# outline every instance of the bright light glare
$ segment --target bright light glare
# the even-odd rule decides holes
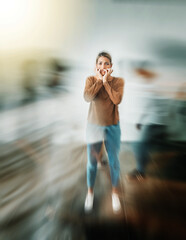
[[[41,47],[44,48],[52,47],[57,45],[61,46],[62,41],[65,41],[69,34],[74,32],[74,20],[78,13],[76,5],[76,2],[73,4],[75,0],[70,0],[66,2],[63,0],[20,0],[0,0],[0,42],[1,40],[0,49],[10,51],[10,49],[14,49],[37,48]]]
[[[19,24],[24,21],[27,14],[26,8],[27,9],[26,1],[22,0],[0,0],[0,21],[1,31],[6,29],[7,31],[12,30],[15,28],[19,27]]]
[[[30,21],[30,13],[28,1],[24,0],[0,0],[0,35],[1,43],[0,48],[4,50],[7,49],[13,48],[18,44],[23,44],[23,40],[21,40],[25,38],[25,30],[28,26]]]

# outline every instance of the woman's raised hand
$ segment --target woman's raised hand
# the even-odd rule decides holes
[[[103,82],[107,82],[108,78],[111,74],[113,71],[113,69],[109,68],[111,69],[107,69],[106,68],[105,73],[103,77]]]
[[[96,68],[95,70],[97,78],[103,80],[103,77],[100,71],[100,69]]]

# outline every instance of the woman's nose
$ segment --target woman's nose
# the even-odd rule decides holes
[[[106,66],[105,65],[101,65],[101,69],[106,69]]]

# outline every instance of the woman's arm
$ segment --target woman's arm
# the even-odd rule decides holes
[[[87,102],[91,102],[96,96],[99,91],[103,85],[103,81],[101,79],[97,80],[94,83],[93,78],[89,77],[86,79],[86,83],[84,91],[84,98]]]
[[[103,84],[112,102],[116,105],[117,105],[121,102],[123,95],[124,84],[124,80],[121,78],[119,78],[116,83],[113,87],[113,89],[106,80]]]

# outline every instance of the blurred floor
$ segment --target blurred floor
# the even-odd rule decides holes
[[[67,115],[66,108],[74,107],[73,103],[69,101],[69,95],[60,97],[31,105],[27,105],[22,108],[14,109],[14,115],[10,112],[2,113],[5,123],[10,116],[16,116],[17,125],[13,135],[4,133],[1,137],[0,177],[1,181],[0,190],[1,199],[0,212],[0,240],[30,240],[91,239],[186,239],[186,205],[186,167],[184,155],[180,154],[180,150],[169,150],[162,153],[157,153],[152,156],[152,160],[148,167],[147,178],[144,182],[127,182],[124,175],[135,167],[135,160],[129,143],[123,142],[120,155],[121,167],[120,196],[122,204],[122,212],[117,215],[113,214],[111,203],[111,185],[108,164],[99,167],[96,181],[94,209],[92,213],[85,214],[83,209],[86,192],[86,145],[81,135],[84,130],[80,122],[75,117],[77,109],[71,113],[71,123]],[[63,109],[58,108],[63,100]],[[28,124],[29,116],[33,117]],[[55,113],[50,109],[55,109]]]

